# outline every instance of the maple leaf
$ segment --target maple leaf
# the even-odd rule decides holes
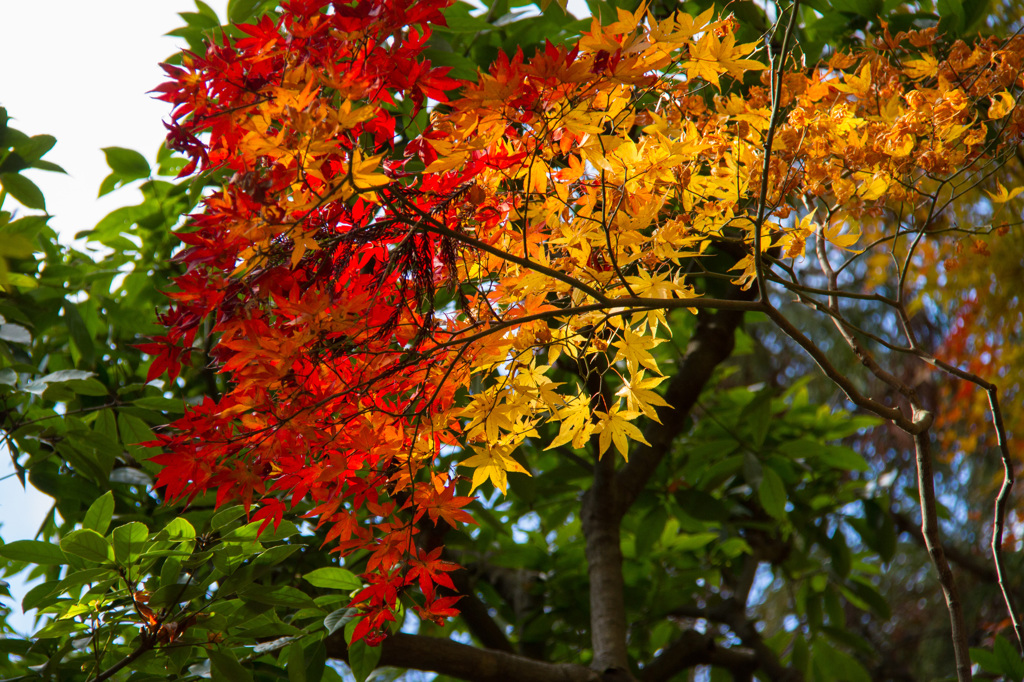
[[[628,411],[639,411],[655,421],[662,423],[654,406],[672,407],[662,396],[651,390],[667,378],[661,376],[646,378],[644,370],[641,371],[627,379],[623,379],[623,386],[616,392],[617,396],[626,397]]]
[[[574,449],[579,449],[585,446],[587,440],[594,431],[595,427],[592,421],[592,415],[589,399],[581,395],[577,395],[570,398],[554,417],[561,421],[559,433],[545,449],[550,450],[571,442]]]
[[[643,436],[639,428],[629,422],[640,416],[640,413],[630,410],[620,410],[620,405],[614,405],[606,412],[595,410],[594,414],[599,419],[595,430],[599,435],[599,458],[603,456],[613,442],[618,452],[628,461],[629,441],[633,440],[650,446]]]
[[[1002,204],[1008,202],[1023,192],[1024,192],[1024,186],[1020,186],[1010,190],[997,181],[997,191],[993,193],[986,190],[986,194],[988,194],[992,202],[998,204]]]
[[[1003,118],[1012,112],[1016,104],[1014,97],[1009,92],[1003,91],[991,97],[992,103],[988,112],[988,116],[990,120],[995,120]]]
[[[938,72],[938,61],[933,55],[926,53],[922,53],[920,60],[909,60],[904,63],[904,72],[913,79],[918,80],[925,78],[937,76]]]
[[[872,83],[872,69],[870,63],[865,63],[858,74],[845,73],[843,82],[830,82],[831,86],[842,92],[855,95],[864,95],[870,90]]]
[[[477,454],[463,461],[458,465],[474,468],[470,493],[489,478],[493,485],[505,494],[507,490],[507,476],[508,472],[522,473],[532,476],[530,472],[521,466],[511,455],[512,448],[505,444],[499,443],[492,445],[472,446]]]
[[[829,225],[822,228],[822,237],[831,243],[846,251],[857,253],[861,252],[848,248],[859,240],[861,236],[860,232],[855,230],[843,235],[842,230],[844,226],[844,222],[836,220]]]
[[[643,366],[655,372],[660,373],[657,363],[649,351],[664,341],[652,336],[637,335],[631,329],[625,328],[621,339],[612,344],[619,349],[614,357],[614,361],[625,360],[630,374],[636,374],[639,367]]]
[[[475,500],[471,496],[455,496],[454,484],[437,491],[433,486],[429,486],[427,492],[419,492],[415,497],[417,511],[414,517],[415,523],[425,512],[436,526],[438,519],[442,519],[455,529],[459,523],[476,524],[476,520],[461,508]]]

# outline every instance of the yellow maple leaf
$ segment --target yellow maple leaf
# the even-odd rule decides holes
[[[554,440],[544,450],[549,450],[565,444],[571,441],[574,449],[579,449],[585,446],[587,440],[594,431],[595,427],[591,419],[591,408],[589,400],[585,396],[577,395],[568,400],[566,406],[559,411],[555,418],[561,421],[560,431]]]
[[[822,235],[827,241],[844,250],[858,253],[860,252],[849,248],[860,239],[861,233],[855,228],[846,234],[842,234],[842,230],[844,223],[840,221],[836,221],[830,225],[823,228]]]
[[[998,204],[1002,204],[1008,202],[1023,192],[1024,192],[1024,186],[1020,186],[1008,191],[1000,182],[997,182],[997,192],[993,193],[986,190],[986,194],[988,194],[992,202]]]
[[[533,475],[510,456],[512,448],[506,444],[499,443],[494,445],[472,446],[477,454],[462,462],[458,465],[474,468],[471,492],[484,482],[489,479],[493,485],[505,494],[507,490],[507,476],[509,472]]]
[[[993,96],[991,105],[988,114],[990,120],[1000,119],[1009,114],[1014,108],[1016,103],[1012,95],[1008,92],[1004,91]]]
[[[315,251],[320,249],[320,245],[309,235],[299,230],[299,233],[292,236],[294,244],[291,257],[291,266],[294,268],[301,260],[307,251]]]
[[[840,91],[845,93],[858,95],[865,94],[870,88],[872,83],[871,64],[867,63],[861,69],[859,74],[855,75],[848,73],[844,73],[844,83],[836,81],[829,83],[835,88]]]
[[[672,407],[661,395],[651,390],[667,378],[662,376],[645,378],[645,372],[641,369],[637,374],[623,380],[623,385],[615,395],[625,397],[627,402],[627,408],[631,411],[638,411],[657,422],[662,423],[654,406]]]
[[[936,58],[930,54],[922,52],[921,59],[917,60],[910,60],[904,63],[904,72],[912,79],[917,80],[929,77],[935,77],[938,73],[938,63]]]
[[[613,361],[625,360],[630,374],[636,374],[640,365],[661,374],[656,362],[649,351],[664,341],[651,336],[645,336],[634,333],[631,329],[626,328],[621,339],[612,344],[619,349]]]
[[[629,422],[640,416],[639,412],[628,410],[621,410],[618,405],[613,405],[607,413],[596,409],[595,414],[599,420],[595,430],[599,435],[599,458],[603,456],[612,443],[627,462],[628,460],[629,441],[633,440],[650,446],[643,436],[639,428]]]

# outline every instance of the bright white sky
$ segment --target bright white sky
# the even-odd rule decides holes
[[[109,171],[101,147],[116,146],[136,149],[152,161],[165,133],[161,122],[169,107],[146,94],[164,79],[158,63],[173,54],[184,41],[163,36],[184,23],[176,13],[196,10],[192,0],[55,0],[42,2],[0,0],[0,23],[4,28],[0,46],[0,106],[7,107],[12,126],[27,134],[52,134],[58,142],[46,158],[61,165],[69,175],[35,172],[29,175],[44,192],[53,227],[69,242],[76,232],[92,227],[111,210],[140,201],[137,191],[117,191],[97,200],[99,185]],[[14,476],[0,480],[0,532],[5,541],[33,537],[53,500],[33,490],[23,491]],[[0,478],[13,471],[6,450],[0,453]],[[206,0],[224,19],[227,0]],[[31,629],[30,619],[11,619],[22,631]],[[18,603],[24,587],[12,583]]]

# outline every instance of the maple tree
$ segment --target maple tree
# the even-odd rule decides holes
[[[824,632],[861,656],[843,608],[885,614],[874,573],[894,556],[891,511],[864,487],[870,464],[850,449],[826,444],[870,424],[816,409],[802,387],[701,391],[717,382],[746,316],[808,355],[856,408],[904,431],[915,449],[921,530],[950,610],[957,675],[971,677],[965,617],[939,533],[931,441],[962,454],[958,415],[922,397],[903,367],[946,372],[987,395],[1005,476],[992,533],[996,578],[1003,585],[1002,535],[1013,461],[992,375],[1011,327],[989,339],[953,323],[943,345],[921,340],[919,308],[943,286],[932,269],[971,240],[1008,238],[977,202],[1012,205],[1017,193],[992,179],[1020,144],[1020,38],[943,42],[936,27],[894,33],[884,26],[868,44],[805,69],[793,54],[797,6],[789,7],[766,46],[736,39],[743,27],[731,16],[618,10],[612,22],[591,21],[578,41],[499,56],[478,78],[436,66],[426,52],[448,23],[481,29],[440,1],[328,3],[295,0],[166,67],[170,80],[157,91],[174,106],[167,146],[183,154],[180,175],[198,174],[195,186],[152,183],[150,192],[179,197],[189,211],[207,182],[216,188],[177,236],[184,244],[161,331],[131,351],[152,357],[145,381],[186,373],[191,400],[170,428],[153,433],[121,404],[112,436],[131,446],[167,498],[190,503],[195,513],[153,533],[137,520],[108,531],[115,497],[98,493],[77,528],[55,546],[19,545],[3,556],[60,566],[68,559],[118,567],[116,598],[92,589],[42,633],[44,638],[84,632],[82,618],[101,605],[136,628],[139,645],[113,666],[97,664],[89,679],[105,679],[155,651],[181,671],[202,647],[216,675],[249,676],[223,638],[281,637],[246,654],[255,664],[281,650],[290,675],[307,671],[306,657],[344,656],[363,677],[378,661],[471,679],[665,679],[697,664],[772,679],[865,677],[861,662],[826,642]],[[563,509],[536,539],[589,576],[588,666],[544,662],[568,659],[565,644],[539,643],[537,627],[571,633],[578,618],[557,605],[565,585],[551,585],[548,612],[529,607],[542,569],[514,581],[479,555],[496,540],[474,525],[511,504],[522,523],[546,497]],[[325,622],[323,607],[338,600],[279,583],[265,596],[254,581],[296,550],[292,509],[307,519],[317,539],[361,574],[321,563],[305,574],[308,585],[353,593]],[[760,566],[771,566],[796,594],[802,625],[760,634],[744,612]],[[239,634],[224,625],[237,608],[203,618],[206,595],[234,593],[233,602],[299,609],[285,622]],[[425,632],[461,612],[488,652],[441,638],[395,634],[405,608],[415,608]],[[651,583],[641,592],[628,564],[643,553],[667,575],[694,575],[667,605]],[[523,627],[515,642],[494,622],[458,564],[471,565],[505,603],[503,621]],[[1015,298],[989,309],[967,295],[956,314],[1006,320]],[[1007,670],[1004,639],[974,662],[996,672]],[[52,580],[37,604],[100,575]],[[310,649],[299,636],[304,621],[327,624]],[[860,535],[863,551],[854,565],[843,522]],[[224,542],[215,552],[194,528],[201,521]],[[1018,630],[1012,587],[1004,587],[1005,613]],[[636,611],[664,627],[629,630]],[[816,552],[830,555],[831,571],[810,569]],[[686,619],[708,619],[723,630],[691,628]],[[845,353],[862,367],[860,375],[837,364]],[[204,552],[215,566],[200,579]],[[78,469],[64,439],[57,449]],[[163,451],[143,456],[141,440]],[[138,398],[139,410],[165,397]]]

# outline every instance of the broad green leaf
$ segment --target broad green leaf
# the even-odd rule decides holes
[[[43,194],[33,182],[22,175],[15,173],[0,173],[0,186],[16,200],[27,208],[45,210],[45,200]]]
[[[136,445],[155,440],[155,436],[149,426],[141,419],[135,416],[127,414],[123,411],[119,411],[117,421],[120,432],[121,438],[125,445]]]
[[[60,581],[54,580],[50,580],[35,586],[27,592],[22,600],[21,605],[24,613],[36,608],[44,608],[51,605],[57,601],[61,595],[56,590]]]
[[[963,30],[965,21],[965,14],[961,0],[936,0],[936,7],[940,20],[940,28],[957,34]]]
[[[86,513],[83,522],[84,527],[95,531],[101,534],[105,534],[111,521],[114,509],[114,499],[112,491],[108,491],[103,495],[95,500]]]
[[[77,349],[85,366],[92,367],[95,363],[95,348],[93,342],[93,338],[86,325],[78,306],[74,303],[65,300],[62,310],[64,322],[69,330],[72,342]],[[104,392],[92,395],[103,395],[107,392],[101,383],[100,386]]]
[[[871,682],[870,676],[861,664],[855,659],[824,639],[820,638],[814,642],[812,649],[812,656],[813,664],[820,672],[821,679],[838,680],[845,682]]]
[[[742,414],[741,423],[745,424],[750,431],[753,448],[760,449],[763,445],[771,426],[772,419],[771,402],[774,391],[770,386],[758,392],[751,402],[747,405]]]
[[[85,628],[85,625],[72,620],[59,620],[50,623],[37,632],[33,636],[37,639],[46,639],[63,637]]]
[[[366,644],[365,640],[361,640],[349,646],[349,665],[356,682],[365,682],[376,667],[381,657],[382,649],[380,646],[372,647]]]
[[[230,22],[236,24],[250,22],[254,17],[255,11],[262,0],[229,0],[227,7],[227,15]]]
[[[137,151],[120,147],[108,147],[103,149],[108,166],[118,175],[123,182],[129,182],[133,180],[147,178],[150,174],[150,167],[144,156]]]
[[[253,585],[240,592],[239,596],[245,600],[273,606],[279,606],[291,608],[309,608],[317,606],[311,597],[297,588],[286,586],[274,588],[258,585]]]
[[[359,589],[362,587],[362,581],[349,571],[343,568],[337,567],[324,567],[313,571],[303,576],[306,581],[316,587],[348,591]]]
[[[176,414],[182,414],[184,411],[184,404],[182,400],[178,399],[172,399],[156,396],[139,398],[131,402],[133,405],[147,409]]]
[[[228,682],[254,682],[251,673],[241,664],[230,650],[210,648],[207,653],[211,663],[213,680],[224,680]]]
[[[672,548],[681,551],[692,551],[704,547],[719,537],[717,533],[710,533],[704,533],[690,534],[686,533],[682,534],[672,541]]]
[[[60,565],[68,562],[60,547],[49,543],[33,540],[17,540],[0,546],[0,556],[11,560],[43,565]]]
[[[73,531],[60,540],[60,548],[66,553],[81,557],[87,560],[97,562],[104,562],[113,558],[113,553],[110,545],[104,537],[91,528]]]
[[[764,467],[760,484],[758,488],[758,497],[762,506],[769,515],[778,520],[785,519],[786,491],[781,477],[770,467]]]
[[[112,533],[112,541],[115,559],[122,565],[126,565],[133,561],[142,551],[149,537],[149,530],[145,524],[138,522],[131,522],[114,529]]]
[[[1019,652],[1016,647],[1009,642],[1005,637],[998,634],[995,641],[994,650],[995,655],[1000,667],[1000,672],[1015,682],[1020,682],[1024,677],[1024,663]]]
[[[196,538],[196,532],[193,526],[187,519],[181,517],[177,517],[166,525],[159,535],[160,539],[166,538],[174,541],[189,540]]]
[[[234,505],[226,507],[214,515],[210,523],[212,530],[219,530],[246,514],[244,508],[240,505]]]
[[[289,682],[307,682],[306,673],[306,664],[304,652],[301,641],[294,641],[289,647],[286,664]]]
[[[846,471],[867,471],[870,467],[863,457],[849,448],[841,446],[831,445],[822,445],[817,453],[818,460],[827,466]]]
[[[47,152],[51,150],[56,143],[56,138],[50,135],[35,135],[15,145],[14,149],[22,159],[31,164],[42,158]]]

